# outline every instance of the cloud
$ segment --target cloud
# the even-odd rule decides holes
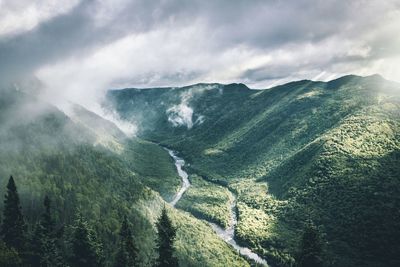
[[[71,2],[61,0],[59,4],[69,10],[54,16],[42,15],[34,15],[35,19],[29,19],[30,13],[21,8],[19,12],[11,12],[10,4],[5,4],[6,10],[4,15],[13,19],[2,19],[0,28],[10,29],[5,36],[0,36],[0,80],[3,84],[33,73],[42,66],[66,60],[72,57],[78,58],[87,56],[104,46],[133,32],[138,33],[151,29],[153,25],[161,23],[169,15],[157,11],[157,1],[144,2],[121,0],[114,1],[108,0],[100,1],[88,0],[77,3],[71,8]],[[23,26],[18,26],[13,30],[6,26],[12,23]],[[33,10],[37,10],[44,1],[40,1],[35,4]],[[25,25],[24,19],[34,21]],[[22,17],[20,24],[15,17]]]
[[[12,82],[28,75],[37,76],[46,87],[44,94],[51,100],[68,99],[87,106],[94,106],[109,88],[128,87],[176,86],[200,82],[244,82],[253,87],[262,88],[296,79],[320,79],[325,80],[349,73],[364,75],[379,72],[387,78],[400,81],[400,4],[397,0],[379,1],[375,0],[335,1],[328,0],[262,1],[227,0],[215,1],[152,0],[146,1],[117,0],[59,1],[41,1],[24,1],[25,5],[16,6],[15,1],[0,2],[0,83]]]
[[[218,85],[199,85],[191,87],[189,90],[184,91],[180,96],[180,103],[171,107],[167,109],[166,113],[168,117],[168,121],[175,127],[182,126],[186,126],[190,130],[194,125],[203,123],[205,119],[204,115],[198,114],[194,115],[194,111],[190,104],[191,99],[196,95],[200,95],[207,90],[216,89]]]
[[[167,112],[168,117],[168,121],[172,123],[174,127],[181,126],[185,126],[189,129],[193,128],[193,123],[192,119],[193,115],[193,110],[192,108],[188,106],[186,102],[182,102],[178,105],[175,105],[168,109]]]
[[[47,20],[67,12],[77,4],[79,0],[70,0],[66,1],[58,0],[54,0],[50,1],[46,0],[39,0],[35,1],[25,0],[20,0],[18,1],[0,1],[0,37],[4,37],[9,35],[13,35],[31,30],[41,23]]]
[[[89,23],[89,19],[85,15],[85,4],[80,4],[67,13],[53,18],[44,22],[33,29],[29,31],[6,37],[0,39],[0,72],[0,78],[2,82],[14,81],[26,75],[32,74],[36,69],[42,65],[62,57],[73,52],[79,47],[83,46],[84,40],[87,35],[85,29]]]

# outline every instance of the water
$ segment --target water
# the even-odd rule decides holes
[[[176,168],[179,176],[181,177],[182,181],[182,185],[180,189],[173,199],[170,203],[173,206],[175,206],[177,202],[181,199],[184,193],[190,186],[190,182],[188,178],[188,174],[181,168],[185,165],[185,161],[177,156],[176,155],[174,151],[165,148],[168,152],[170,156],[174,159]]]
[[[231,212],[231,216],[229,226],[225,229],[213,223],[209,222],[209,223],[218,236],[222,239],[229,244],[242,255],[248,258],[253,260],[257,263],[268,267],[268,263],[258,255],[250,250],[249,248],[238,245],[234,239],[234,230],[237,223],[236,204],[236,197],[232,193]],[[170,203],[173,207],[180,200],[184,193],[191,185],[188,179],[188,174],[181,168],[185,165],[185,161],[177,156],[174,151],[165,148],[168,152],[170,156],[174,159],[178,174],[182,179],[182,184],[181,188]]]
[[[229,226],[225,229],[216,224],[209,222],[214,231],[216,232],[219,237],[229,244],[242,255],[253,260],[257,263],[268,267],[268,263],[258,255],[250,250],[249,248],[238,245],[234,239],[234,230],[237,223],[236,204],[236,197],[232,193],[233,199],[231,203],[231,216]]]

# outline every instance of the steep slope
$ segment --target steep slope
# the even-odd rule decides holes
[[[100,237],[104,247],[106,266],[110,266],[113,260],[117,236],[122,218],[127,215],[133,225],[135,241],[140,245],[140,259],[143,266],[149,266],[154,258],[154,246],[155,234],[154,223],[164,203],[157,193],[149,188],[157,189],[167,200],[174,195],[180,182],[169,154],[157,145],[136,138],[122,141],[123,137],[121,132],[109,122],[79,106],[72,120],[56,108],[30,95],[13,90],[3,90],[0,99],[0,195],[4,196],[6,183],[10,174],[14,176],[18,187],[24,213],[30,226],[34,225],[42,212],[42,202],[45,195],[49,195],[54,204],[57,227],[64,226],[67,235],[69,226],[78,211],[89,220]],[[246,262],[217,237],[208,226],[188,214],[170,210],[175,223],[179,226],[176,243],[178,260],[182,266],[211,266],[220,265],[224,262],[230,262],[232,266],[248,266]],[[203,242],[204,246],[199,246],[197,240],[199,236],[206,236]],[[108,142],[98,142],[105,139],[113,142],[114,146],[110,147]],[[0,201],[0,212],[4,209]]]
[[[299,81],[261,91],[251,90],[241,84],[223,85],[217,84],[143,90],[131,89],[110,91],[105,106],[117,110],[122,118],[134,121],[142,126],[141,137],[161,143],[177,150],[190,164],[191,172],[225,185],[238,194],[239,222],[237,226],[237,239],[262,253],[278,265],[291,265],[297,252],[298,241],[305,222],[309,217],[319,224],[327,240],[325,262],[332,266],[395,266],[399,264],[399,213],[396,207],[400,205],[399,141],[400,137],[400,85],[387,81],[376,75],[364,77],[350,75],[328,82]]]
[[[83,127],[87,128],[96,135],[96,142],[108,146],[116,145],[116,143],[121,143],[128,137],[112,122],[104,119],[98,115],[86,109],[79,105],[75,104],[71,104],[70,112],[68,115],[75,123],[79,124]]]

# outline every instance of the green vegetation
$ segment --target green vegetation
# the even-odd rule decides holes
[[[276,220],[272,212],[268,212],[262,208],[271,197],[267,193],[266,185],[250,181],[244,181],[233,185],[235,190],[238,194],[237,203],[238,215],[239,213],[238,223],[236,227],[236,235],[239,241],[245,242],[247,236],[251,236],[251,242],[257,243],[254,240],[261,240],[265,239],[271,235],[271,231],[270,229],[274,224]],[[272,203],[272,199],[268,202]]]
[[[60,230],[55,228],[55,221],[54,223],[51,207],[51,200],[46,196],[44,200],[44,211],[40,220],[36,225],[33,231],[33,235],[30,241],[31,247],[30,245],[31,256],[30,260],[33,266],[65,266],[65,260],[62,256],[62,252],[60,248],[59,239],[61,236]]]
[[[88,222],[84,220],[79,213],[72,229],[71,252],[70,260],[71,266],[75,267],[86,266],[90,267],[103,266],[103,253],[101,243],[99,243],[96,233],[88,223]]]
[[[185,210],[191,213],[195,216],[218,224],[226,228],[230,222],[231,205],[232,197],[228,189],[224,187],[216,185],[206,181],[197,175],[191,175],[189,178],[191,182],[191,186],[185,193],[182,199],[177,204],[177,208]]]
[[[301,249],[298,262],[300,267],[323,267],[322,253],[322,249],[323,245],[318,230],[312,222],[309,222],[306,227],[304,231],[301,243]]]
[[[15,183],[13,177],[11,176],[8,182],[7,187],[7,193],[5,197],[4,203],[3,220],[0,233],[3,241],[6,246],[11,249],[15,249],[16,252],[23,257],[26,257],[27,247],[26,225],[22,214],[19,197]]]
[[[387,81],[378,76],[360,77],[350,75],[328,82],[297,81],[262,91],[250,90],[242,84],[222,85],[198,85],[180,88],[144,90],[128,89],[110,92],[107,106],[118,111],[122,118],[133,119],[143,126],[140,137],[158,142],[179,151],[190,166],[190,171],[228,187],[237,192],[239,217],[236,234],[238,241],[249,246],[266,257],[270,263],[279,266],[292,266],[301,243],[302,233],[308,219],[314,221],[326,239],[327,243],[323,261],[325,266],[398,266],[400,262],[400,215],[396,209],[400,204],[400,115],[400,84]],[[179,104],[184,96],[193,111],[193,127],[174,125],[168,120],[168,109]],[[183,198],[182,207],[189,207],[190,203]],[[143,114],[151,114],[146,121],[142,120]]]
[[[174,254],[175,254],[174,248],[173,246],[174,240],[176,236],[176,228],[172,224],[172,222],[168,215],[165,207],[164,207],[159,218],[156,223],[157,232],[158,236],[157,241],[157,246],[156,248],[158,252],[158,257],[156,261],[156,267],[174,267],[178,266],[178,261]]]
[[[223,85],[213,84],[179,88],[111,91],[107,106],[116,109],[122,117],[137,122],[140,127],[139,137],[128,139],[112,124],[80,107],[75,110],[76,119],[72,120],[57,109],[21,92],[6,90],[0,99],[0,195],[6,195],[6,200],[0,207],[3,215],[0,248],[0,266],[17,266],[31,260],[52,266],[63,265],[111,266],[130,261],[145,266],[152,266],[160,255],[155,251],[157,234],[156,223],[165,205],[178,190],[180,183],[173,161],[159,143],[178,151],[187,162],[192,185],[178,204],[180,210],[167,207],[169,222],[175,229],[173,246],[169,246],[181,266],[249,266],[247,262],[214,233],[207,223],[194,217],[207,219],[223,226],[228,225],[233,192],[236,196],[238,219],[236,227],[236,240],[264,257],[274,266],[293,266],[309,259],[325,266],[400,266],[400,244],[400,174],[400,86],[376,76],[367,77],[348,76],[329,82],[299,81],[261,91],[250,90],[242,84]],[[191,126],[171,123],[170,108],[179,106],[183,97],[194,113]],[[309,219],[315,223],[318,234],[308,224]],[[7,179],[12,173],[16,179]],[[135,244],[141,244],[136,253]]]
[[[7,246],[1,241],[0,242],[0,266],[10,267],[14,267],[19,266],[22,264],[22,261],[15,249],[11,248]]]
[[[298,248],[298,236],[283,222],[278,220],[278,216],[287,204],[287,200],[279,200],[268,193],[268,189],[265,182],[257,182],[253,180],[245,180],[231,185],[233,190],[237,193],[237,208],[239,216],[236,228],[235,237],[240,244],[251,247],[258,253],[268,258],[268,262],[276,266],[295,266],[295,255],[292,253]]]
[[[0,196],[4,196],[8,178],[13,173],[17,185],[23,214],[28,228],[29,237],[35,236],[35,232],[44,221],[43,214],[47,214],[47,208],[43,206],[43,200],[47,195],[52,201],[51,217],[57,234],[63,229],[64,234],[57,236],[63,258],[70,264],[83,260],[110,266],[114,264],[115,255],[118,250],[120,226],[125,216],[132,226],[133,242],[140,245],[138,260],[141,266],[152,266],[158,254],[154,251],[156,235],[155,220],[165,202],[151,188],[158,190],[168,200],[176,191],[180,182],[171,158],[168,153],[157,145],[135,138],[131,140],[121,140],[107,135],[108,142],[98,142],[100,132],[94,131],[92,127],[83,127],[82,122],[76,123],[57,109],[21,92],[10,90],[4,92],[0,98]],[[246,262],[217,237],[209,227],[193,217],[174,210],[171,214],[172,223],[178,227],[175,247],[180,266],[214,266],[229,262],[234,266],[246,266]],[[21,258],[17,250],[1,244],[0,260],[1,265],[13,264],[17,266]],[[87,247],[88,255],[79,255],[79,248],[75,250],[75,257],[71,253],[80,246],[73,237],[78,235],[78,230],[89,234],[82,245]],[[199,236],[205,236],[202,244],[198,243]],[[5,206],[0,203],[0,211],[4,212]],[[37,230],[37,236],[43,236],[43,232]],[[90,259],[83,258],[91,255]]]
[[[216,235],[208,223],[198,220],[188,213],[181,212],[175,209],[169,209],[173,223],[177,228],[177,236],[174,244],[178,252],[179,266],[221,266],[244,267],[249,266],[249,263],[245,260],[235,251]]]
[[[104,260],[103,245],[91,223],[82,217],[79,211],[72,225],[65,226],[66,230],[64,235],[54,236],[46,230],[52,229],[52,223],[48,198],[45,198],[45,210],[36,230],[33,237],[29,243],[33,253],[29,259],[24,257],[26,266],[31,266],[51,264],[51,266],[65,266],[64,260],[71,266],[103,266],[108,264]],[[176,225],[172,232],[176,235],[175,253],[179,261],[179,266],[219,266],[227,263],[231,266],[249,266],[246,262],[213,233],[209,226],[187,214],[182,213],[174,209],[170,209],[171,218],[166,225]],[[120,236],[116,252],[114,266],[121,263],[121,246],[128,262],[135,259],[133,265],[144,266],[152,265],[155,259],[151,258],[145,262],[138,260],[136,252],[141,252],[135,248],[134,240],[130,238],[130,229],[125,218],[120,231]],[[15,249],[0,242],[2,249],[0,260],[6,266],[20,266],[21,259]],[[138,206],[147,215],[152,223],[161,209],[162,200],[155,196],[151,201],[140,202]],[[59,256],[57,247],[62,244],[66,245],[65,250]],[[165,226],[164,219],[162,225],[155,223],[159,229]],[[203,238],[200,243],[197,238],[200,234]],[[56,257],[50,259],[47,252]],[[66,242],[51,242],[60,241],[65,238]],[[172,251],[170,246],[168,251]],[[40,229],[39,235],[37,230]]]
[[[114,262],[114,267],[127,267],[125,266],[133,267],[140,266],[140,261],[139,263],[138,256],[139,250],[137,246],[134,242],[130,224],[125,216],[119,233],[118,247]]]
[[[166,205],[167,210],[173,224],[177,230],[174,245],[179,263],[179,267],[188,266],[223,266],[226,264],[230,266],[244,267],[250,265],[241,256],[216,235],[210,226],[205,222],[197,219],[189,213],[174,209]],[[156,197],[151,200],[145,202],[141,201],[140,209],[143,211],[153,224],[155,224],[165,203],[159,198]],[[153,240],[157,239],[155,233],[152,233]]]
[[[159,146],[149,142],[134,138],[134,139],[127,141],[123,152],[123,156],[135,172],[137,176],[143,184],[160,193],[163,198],[168,202],[172,200],[174,196],[180,187],[181,181],[178,175],[172,159],[164,149]]]

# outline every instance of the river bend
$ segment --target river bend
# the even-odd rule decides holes
[[[208,222],[211,226],[218,236],[231,246],[242,255],[248,258],[253,260],[257,263],[268,267],[268,264],[265,260],[255,253],[248,248],[238,245],[234,239],[235,231],[235,227],[237,223],[236,204],[236,199],[235,195],[231,192],[232,196],[231,209],[231,217],[230,221],[229,226],[225,229],[214,223]],[[180,200],[187,189],[191,186],[190,182],[188,178],[188,173],[182,169],[186,162],[181,158],[177,156],[175,151],[165,148],[173,159],[178,173],[182,180],[182,184],[180,189],[174,197],[170,203],[173,207]]]

